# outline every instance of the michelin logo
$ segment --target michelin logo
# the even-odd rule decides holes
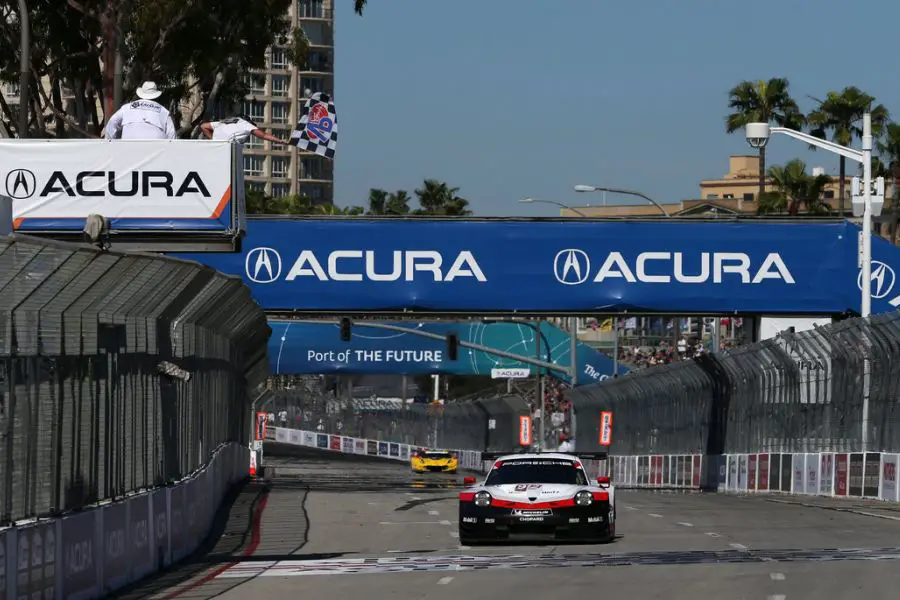
[[[320,281],[371,281],[376,282],[415,281],[419,274],[436,282],[451,282],[458,279],[470,278],[482,283],[487,281],[483,271],[471,251],[461,251],[454,257],[448,269],[442,253],[432,250],[392,251],[392,260],[385,260],[384,254],[369,250],[337,250],[330,253],[322,261],[312,250],[302,250],[283,279],[287,281],[310,277]],[[249,251],[245,259],[245,274],[252,283],[265,284],[274,283],[280,279],[283,265],[280,253],[269,247],[258,247]]]
[[[564,285],[580,285],[591,279],[595,284],[610,280],[622,279],[629,283],[670,283],[675,282],[689,284],[718,283],[738,281],[743,284],[757,284],[767,280],[777,280],[789,284],[795,284],[795,279],[779,253],[769,253],[758,267],[747,253],[732,252],[702,252],[697,258],[681,252],[640,252],[632,263],[619,252],[610,252],[595,274],[592,270],[591,257],[582,249],[566,249],[557,253],[554,259],[554,275],[558,282]]]

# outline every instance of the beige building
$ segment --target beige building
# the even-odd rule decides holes
[[[283,139],[287,139],[299,120],[301,109],[309,94],[317,92],[334,93],[334,25],[333,0],[293,0],[288,17],[293,27],[301,27],[309,40],[308,64],[305,70],[299,70],[290,63],[288,45],[274,45],[268,52],[266,69],[252,71],[245,76],[250,92],[240,109],[262,128]],[[276,145],[254,138],[244,148],[244,167],[246,179],[251,186],[277,197],[296,194],[305,195],[317,203],[333,203],[333,161],[311,153],[299,152],[293,147]]]
[[[743,215],[755,215],[757,211],[757,197],[759,186],[759,156],[738,155],[729,157],[729,171],[722,178],[702,180],[699,184],[699,197],[675,202],[659,202],[669,215],[681,217],[705,217]],[[661,212],[657,207],[649,203],[632,205],[610,205],[577,207],[561,210],[561,216],[572,217],[580,216],[575,210],[588,217],[605,218],[619,218],[661,216]],[[830,205],[834,214],[838,212],[839,177],[833,176],[824,193],[824,201]],[[852,217],[852,209],[850,199],[851,178],[846,176],[844,212],[847,217]]]

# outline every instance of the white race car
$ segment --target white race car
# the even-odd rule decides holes
[[[591,482],[580,460],[605,458],[607,454],[588,454],[536,453],[500,455],[484,453],[482,459],[495,461],[484,480],[479,484],[474,477],[465,477],[466,490],[459,494],[459,538],[462,545],[521,537],[543,537],[594,542],[609,542],[615,538],[615,490],[608,477],[600,477]]]

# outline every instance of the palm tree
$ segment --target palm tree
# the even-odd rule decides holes
[[[354,7],[355,13],[361,16],[365,7],[367,3],[367,0],[355,0],[355,5]]]
[[[873,106],[876,98],[851,85],[840,92],[829,92],[825,100],[819,102],[819,107],[808,115],[812,135],[825,139],[827,134],[831,132],[831,139],[842,146],[850,146],[856,138],[862,138],[862,121],[864,112],[870,112],[872,120],[872,133],[874,138],[879,138],[883,132],[889,116],[886,108],[882,105]],[[841,155],[839,163],[839,209],[841,215],[844,211],[845,192],[846,158]]]
[[[373,188],[369,190],[368,205],[368,210],[367,214],[372,215],[384,215],[386,210],[388,199],[388,192],[382,189]]]
[[[888,123],[883,131],[883,135],[879,138],[878,149],[882,155],[882,159],[887,161],[887,168],[884,176],[893,182],[893,196],[890,206],[890,211],[896,219],[900,209],[900,123]],[[897,229],[896,221],[890,224],[891,241],[896,245]]]
[[[374,188],[369,190],[368,207],[367,215],[384,216],[400,216],[410,214],[409,199],[409,194],[404,190],[398,190],[397,192],[391,193],[381,189]]]
[[[456,216],[466,216],[471,215],[472,211],[468,209],[468,201],[458,196],[459,187],[451,187],[446,183],[431,179],[425,179],[422,187],[414,191],[420,203],[421,209],[414,211],[414,214],[427,215]]]
[[[788,162],[783,166],[774,166],[769,170],[768,174],[777,192],[786,199],[787,211],[789,215],[797,215],[802,205],[808,214],[827,214],[831,208],[822,199],[824,190],[831,180],[829,176],[824,174],[812,175],[807,174],[807,165],[801,159],[795,159]]]
[[[410,213],[410,205],[409,207],[410,198],[409,194],[404,190],[399,190],[389,195],[385,213],[396,216],[407,215]]]
[[[729,107],[733,112],[726,117],[726,131],[730,133],[741,130],[749,123],[758,122],[773,123],[778,126],[798,130],[803,127],[805,120],[798,106],[789,93],[789,81],[783,78],[773,78],[766,81],[743,81],[729,91]],[[766,155],[764,147],[759,147],[759,197],[765,192]]]

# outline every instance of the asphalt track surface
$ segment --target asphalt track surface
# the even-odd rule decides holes
[[[274,598],[492,600],[503,597],[519,600],[597,596],[684,600],[698,598],[748,600],[838,599],[895,600],[900,597],[900,510],[882,503],[779,497],[741,497],[699,493],[619,491],[617,541],[603,545],[561,544],[463,547],[458,544],[456,499],[462,475],[415,476],[405,464],[293,447],[267,446],[267,462],[275,471],[270,481],[249,483],[231,497],[217,515],[216,527],[204,547],[184,563],[115,595],[120,598],[259,600]]]

